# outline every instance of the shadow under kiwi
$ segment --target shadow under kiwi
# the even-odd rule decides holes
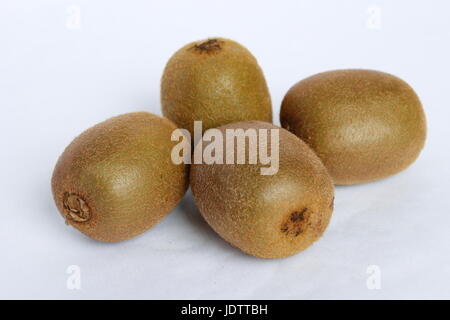
[[[369,181],[353,184],[334,184],[334,187],[338,190],[344,190],[353,189],[357,190],[361,188],[373,187],[380,186],[384,184],[391,183],[401,178],[401,177],[405,178],[408,174],[408,170],[406,170],[407,168],[404,169],[396,173],[389,176]]]

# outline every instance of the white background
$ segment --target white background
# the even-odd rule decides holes
[[[94,298],[182,299],[249,298],[277,299],[352,298],[450,298],[450,163],[449,140],[450,6],[448,1],[331,1],[148,1],[16,0],[0,2],[0,192],[1,196],[0,245],[0,298],[44,298],[71,299]],[[228,37],[245,45],[257,58],[265,73],[272,97],[275,123],[279,124],[278,116],[281,99],[292,84],[314,73],[339,68],[370,68],[392,73],[406,80],[416,91],[424,104],[429,130],[426,146],[420,157],[408,170],[382,181],[350,187],[337,187],[335,209],[330,226],[322,238],[306,251],[287,259],[263,260],[245,255],[219,238],[201,218],[189,193],[175,210],[155,228],[129,241],[113,244],[95,242],[65,224],[54,205],[50,189],[50,179],[56,160],[67,144],[83,130],[114,115],[141,110],[160,114],[159,83],[164,65],[173,52],[188,42],[214,36]],[[67,268],[72,265],[80,266],[81,290],[67,289]],[[367,285],[371,265],[379,266],[381,289],[371,290]],[[76,20],[76,10],[80,10],[80,26]]]

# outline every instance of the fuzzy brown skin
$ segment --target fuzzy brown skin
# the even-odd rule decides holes
[[[317,74],[295,84],[287,93],[282,103],[280,117],[281,125],[295,134],[308,144],[322,160],[336,184],[347,185],[369,182],[393,175],[408,167],[418,156],[424,145],[426,136],[426,123],[424,111],[418,97],[410,86],[402,80],[392,75],[377,71],[352,69],[331,71]]]
[[[153,227],[173,209],[184,195],[188,185],[188,166],[172,164],[171,151],[176,142],[172,142],[170,138],[176,127],[170,120],[145,112],[136,112],[113,117],[92,127],[73,140],[60,157],[55,167],[52,179],[52,189],[55,202],[66,222],[93,239],[109,242],[122,241],[133,237]]]
[[[201,213],[210,226],[225,240],[248,254],[263,258],[281,258],[290,256],[305,249],[320,237],[328,225],[333,210],[334,188],[330,177],[320,160],[307,145],[291,133],[268,123],[256,121],[246,121],[218,127],[223,132],[228,128],[279,129],[280,138],[279,151],[279,172],[273,175],[260,175],[260,168],[269,165],[253,164],[191,164],[190,183],[195,201]],[[195,148],[201,148],[200,144]]]
[[[241,45],[231,40],[220,38],[216,38],[190,43],[179,50],[171,57],[166,66],[161,81],[161,102],[163,115],[170,119],[180,127],[187,129],[193,134],[194,121],[199,120],[203,121],[203,131],[233,122],[248,120],[257,120],[272,122],[271,100],[263,73],[256,60],[250,52]]]

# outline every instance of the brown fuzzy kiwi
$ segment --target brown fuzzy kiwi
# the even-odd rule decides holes
[[[238,43],[231,40],[220,38],[214,38],[190,43],[180,49],[171,57],[166,66],[161,81],[161,102],[163,115],[175,122],[179,127],[187,129],[193,134],[194,120],[202,121],[203,131],[233,122],[248,120],[257,120],[272,122],[271,100],[265,79],[262,71],[253,55],[244,47]]]
[[[52,179],[52,191],[57,207],[67,223],[93,239],[109,242],[126,240],[141,233],[154,226],[174,208],[184,195],[188,185],[188,167],[183,164],[175,165],[171,160],[171,151],[176,142],[171,142],[171,133],[177,128],[170,120],[145,112],[136,112],[113,117],[92,127],[73,140],[60,157],[55,167]]]
[[[325,72],[310,77],[295,84],[287,93],[282,103],[280,117],[282,126],[295,134],[308,144],[322,160],[336,184],[349,185],[367,182],[391,176],[406,168],[415,161],[424,145],[426,134],[426,120],[420,100],[411,87],[404,81],[390,74],[369,70],[350,69]]]
[[[207,222],[223,239],[247,253],[262,258],[280,258],[290,256],[305,249],[320,237],[328,225],[333,209],[334,189],[330,176],[320,160],[309,147],[292,133],[268,123],[256,121],[247,121],[222,126],[217,129],[222,132],[225,146],[227,142],[226,129],[274,129],[279,131],[279,169],[275,175],[261,175],[260,169],[267,166],[259,161],[255,164],[220,164],[191,164],[190,183],[196,204]],[[209,145],[204,141],[202,145],[198,144],[195,152],[203,150]],[[274,149],[269,142],[269,156]],[[234,150],[236,158],[238,144],[235,143]],[[246,154],[247,161],[249,156],[247,147]]]

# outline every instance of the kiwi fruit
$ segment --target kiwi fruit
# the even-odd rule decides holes
[[[278,131],[278,150],[271,142],[267,144],[269,156],[273,151],[279,154],[278,171],[272,175],[262,175],[260,169],[267,166],[259,160],[254,164],[247,162],[241,164],[217,161],[211,164],[201,163],[191,165],[190,176],[190,184],[196,205],[207,222],[221,237],[234,246],[251,255],[263,258],[278,258],[287,257],[305,249],[320,237],[328,225],[333,210],[334,190],[331,178],[320,160],[308,146],[292,133],[268,123],[257,121],[246,121],[224,125],[212,130],[219,130],[223,137],[223,145],[230,143],[231,136],[226,135],[227,129],[242,129],[244,134],[250,129],[255,129],[259,140],[262,133],[261,129],[269,131],[273,129]],[[250,158],[249,148],[241,149],[251,144],[248,137],[246,143],[234,143],[234,156],[238,155],[238,147],[246,153],[246,158]],[[203,139],[196,147],[194,155],[207,149],[210,145]],[[258,143],[259,153],[263,145]],[[208,135],[208,130],[204,135]]]
[[[312,76],[297,83],[288,91],[283,100],[280,115],[281,125],[299,137],[309,145],[321,159],[336,184],[349,185],[373,181],[393,175],[403,170],[415,161],[424,145],[426,136],[426,119],[420,100],[412,88],[404,81],[390,74],[372,70],[351,69],[324,72]]]
[[[213,38],[205,40],[189,43],[177,51],[169,60],[165,68],[161,81],[161,99],[162,113],[180,127],[189,130],[193,136],[194,121],[202,121],[203,131],[229,123],[248,120],[256,120],[272,122],[272,116],[271,101],[267,85],[262,71],[253,55],[246,48],[234,41],[221,38]]]
[[[171,141],[171,134],[177,127],[170,120],[145,112],[136,112],[113,117],[90,128],[73,140],[60,157],[54,170],[51,183],[53,195],[57,207],[67,223],[93,239],[108,242],[122,241],[142,233],[155,225],[173,209],[184,195],[188,185],[188,166],[183,164],[175,165],[171,160],[171,150],[175,143]]]

